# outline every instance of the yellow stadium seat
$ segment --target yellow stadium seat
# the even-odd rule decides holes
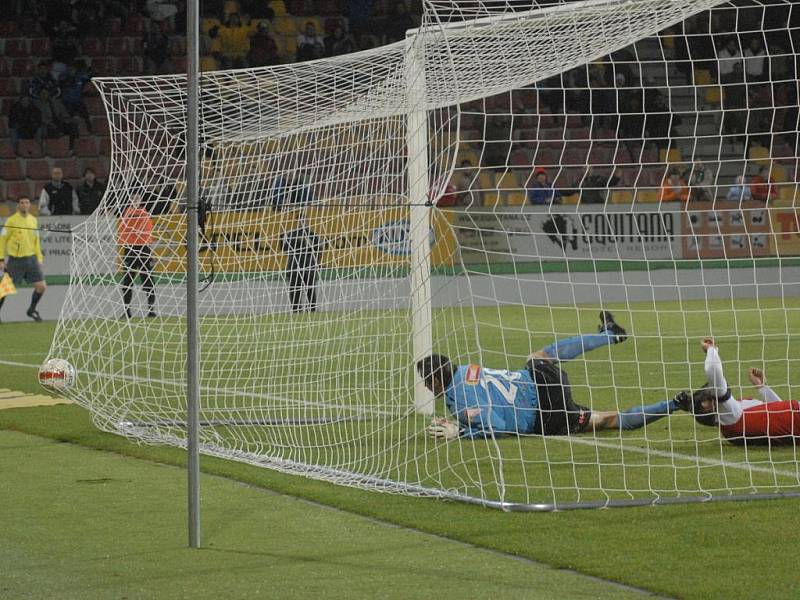
[[[782,203],[784,202],[789,203],[786,205],[790,205],[794,200],[797,189],[797,184],[783,184],[778,186],[778,198]]]
[[[460,166],[464,160],[469,160],[472,166],[477,166],[479,163],[479,156],[477,152],[470,150],[460,150],[457,159],[457,165],[455,166]]]
[[[271,7],[276,17],[283,17],[288,14],[284,0],[271,0],[268,2],[270,9]]]
[[[478,183],[480,190],[491,190],[495,188],[494,176],[493,172],[485,171],[481,171],[478,177]]]
[[[201,21],[201,25],[202,33],[207,34],[211,28],[215,26],[219,27],[221,24],[219,19],[213,18],[203,18]]]
[[[506,201],[509,206],[521,206],[527,204],[527,199],[526,192],[522,191],[511,191],[506,194]]]
[[[666,149],[660,149],[659,154],[659,161],[669,163],[678,163],[682,162],[682,155],[680,151],[676,148],[672,148],[668,150]]]
[[[609,199],[611,204],[631,204],[633,201],[633,195],[630,191],[626,190],[613,190],[610,194]]]
[[[494,186],[499,189],[512,190],[521,189],[521,185],[518,177],[516,173],[512,171],[503,173],[501,172],[495,173],[494,180]]]
[[[658,203],[660,200],[660,190],[656,189],[642,189],[637,191],[635,198],[635,201],[639,203]]]
[[[770,150],[762,146],[755,146],[755,145],[750,148],[749,154],[749,158],[757,164],[761,166],[768,166],[770,162]]]
[[[497,191],[485,192],[487,193],[482,194],[482,205],[485,207],[493,207],[501,205],[501,194]]]
[[[720,88],[716,86],[710,86],[705,89],[704,99],[706,103],[717,105],[720,104],[721,99],[721,95]]]
[[[202,72],[206,72],[218,70],[219,66],[216,60],[213,56],[202,56],[200,59],[200,69]]]
[[[9,206],[7,204],[3,203],[4,204],[0,204],[0,217],[6,217],[10,215],[11,214],[11,210]]]
[[[711,77],[711,72],[707,69],[695,69],[694,74],[695,84],[700,86],[704,86],[712,84]]]
[[[786,182],[787,180],[786,170],[784,166],[777,164],[773,164],[771,171],[771,175],[773,179],[776,183]]]
[[[580,198],[580,194],[573,194],[566,196],[562,196],[562,200],[561,203],[565,205],[578,205]]]
[[[39,214],[39,208],[38,203],[34,204],[31,204],[29,211],[30,214],[34,216],[38,216]]]
[[[276,17],[273,22],[274,30],[275,33],[289,35],[296,35],[297,31],[295,20],[291,17]]]
[[[284,42],[285,50],[287,55],[295,55],[297,52],[297,35],[288,35],[288,34],[284,36]]]

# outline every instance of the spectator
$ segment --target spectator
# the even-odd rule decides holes
[[[380,43],[376,36],[368,31],[365,30],[359,33],[357,40],[357,50],[367,50],[372,49],[378,47]]]
[[[80,50],[76,36],[76,28],[70,21],[62,20],[57,28],[54,32],[52,39],[52,58],[51,73],[54,81],[58,81],[67,70],[69,65],[73,63],[80,54]]]
[[[175,31],[175,17],[178,12],[177,3],[171,0],[146,0],[146,11],[148,15],[153,21],[159,22],[165,22],[165,26],[169,32]]]
[[[76,191],[80,214],[85,215],[90,215],[98,208],[102,200],[105,190],[104,184],[97,179],[94,171],[91,167],[87,167],[84,171],[84,178],[82,182],[78,187]]]
[[[34,100],[38,99],[42,90],[47,89],[51,97],[58,97],[61,92],[60,88],[50,72],[50,63],[43,61],[38,64],[36,73],[30,83],[28,88],[29,94]]]
[[[611,174],[602,174],[598,172],[596,168],[592,168],[589,173],[580,183],[581,191],[581,195],[580,199],[583,204],[604,204],[608,198],[609,188],[618,186],[622,181],[622,175],[620,170],[617,166]]]
[[[55,215],[65,215],[80,214],[80,208],[78,197],[71,184],[63,180],[63,172],[61,168],[57,167],[52,168],[51,181],[44,186],[40,193],[39,206],[39,213],[44,216]]]
[[[722,49],[718,53],[719,77],[721,83],[729,83],[733,77],[735,67],[742,64],[742,56],[736,36],[729,36]]]
[[[306,23],[304,33],[298,35],[297,42],[297,61],[311,60],[320,58],[325,55],[325,44],[323,38],[317,34],[315,23],[310,21]]]
[[[30,95],[24,93],[15,104],[11,108],[8,119],[12,147],[15,153],[18,153],[18,139],[36,139],[41,145],[42,137],[42,125],[41,112],[32,102]]]
[[[297,313],[305,311],[314,313],[317,309],[317,277],[321,255],[324,248],[324,243],[305,223],[301,213],[295,226],[281,234],[281,246],[286,256],[286,266],[285,275],[292,312]]]
[[[553,183],[549,181],[548,173],[543,167],[539,167],[534,170],[534,176],[533,181],[530,181],[527,191],[527,198],[530,204],[535,205],[540,205],[559,204],[561,201],[561,192],[555,188]]]
[[[662,183],[660,197],[660,201],[665,202],[678,201],[687,202],[689,197],[689,191],[686,182],[681,176],[677,169],[672,168]]]
[[[477,173],[475,167],[469,159],[463,159],[460,164],[459,168],[455,172],[452,180],[456,189],[458,204],[465,206],[470,205],[475,201],[472,191],[472,186],[477,177]]]
[[[767,74],[765,68],[767,58],[763,44],[760,35],[752,38],[748,47],[744,52],[745,62],[745,71],[748,82],[757,82],[765,80]]]
[[[166,21],[150,21],[147,27],[143,40],[144,73],[148,75],[153,75],[167,73],[172,71],[172,67],[169,61],[170,47],[170,41],[169,37],[165,31],[167,27]]]
[[[458,202],[458,196],[456,192],[456,187],[448,177],[446,172],[431,180],[429,197],[439,208],[456,206]]]
[[[698,162],[690,169],[685,172],[684,177],[689,181],[689,201],[713,201],[716,195],[714,184],[715,173],[713,169],[706,166],[703,162]],[[687,172],[689,176],[686,178]]]
[[[414,19],[408,13],[406,5],[404,0],[399,0],[395,2],[393,15],[388,20],[386,27],[386,32],[387,44],[405,39],[407,31],[415,27]]]
[[[746,178],[745,176],[737,176],[735,185],[730,188],[727,194],[726,199],[729,201],[735,201],[739,202],[752,200],[752,194]]]
[[[251,34],[250,41],[250,49],[248,55],[248,59],[249,65],[253,67],[274,65],[279,63],[278,47],[274,37],[270,30],[270,25],[268,21],[260,21],[255,32]]]
[[[770,169],[766,166],[762,166],[756,175],[751,178],[750,183],[750,188],[752,199],[766,203],[777,198],[777,191],[774,178],[770,173]]]
[[[347,33],[341,24],[337,24],[334,28],[332,34],[325,38],[326,56],[336,56],[351,53],[356,49],[351,35]]]
[[[47,88],[43,88],[40,93],[36,105],[41,114],[42,122],[43,139],[53,139],[61,137],[65,135],[69,136],[69,151],[71,155],[74,151],[74,146],[78,133],[77,118],[72,117],[61,101],[57,98],[52,98]]]
[[[247,58],[250,48],[250,28],[242,24],[239,13],[234,12],[230,14],[227,20],[219,30],[218,34],[220,42],[220,60],[223,68],[245,68],[247,65]]]
[[[151,246],[153,242],[153,222],[151,216],[143,206],[140,194],[134,194],[131,198],[130,204],[124,209],[118,223],[119,242],[123,252],[123,276],[121,284],[125,309],[125,317],[131,318],[132,314],[130,306],[133,294],[133,285],[137,278],[141,278],[142,287],[147,295],[148,310],[147,317],[155,317],[155,291],[152,277],[153,263]]]
[[[60,79],[59,84],[61,91],[61,101],[73,119],[79,117],[83,119],[89,132],[93,133],[90,117],[88,110],[83,100],[83,92],[86,85],[91,79],[90,75],[87,71],[83,62],[79,60],[69,64],[67,72]]]

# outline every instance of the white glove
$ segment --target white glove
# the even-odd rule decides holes
[[[427,430],[428,434],[435,438],[441,438],[448,441],[458,438],[460,429],[458,424],[449,421],[445,418],[441,418],[439,419],[434,419],[428,427]]]

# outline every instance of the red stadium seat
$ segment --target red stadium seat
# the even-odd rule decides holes
[[[8,183],[6,192],[8,201],[9,200],[15,201],[19,196],[25,195],[31,198],[34,202],[38,200],[38,196],[34,197],[32,194],[33,190],[31,182],[24,180],[21,181],[14,181]]]
[[[19,83],[19,79],[14,77],[2,77],[0,80],[0,96],[17,96],[20,91]]]
[[[127,38],[119,36],[107,38],[106,51],[108,56],[125,56],[128,50]]]
[[[12,66],[11,61],[7,60],[4,58],[0,58],[0,76],[4,77],[10,75],[12,71]]]
[[[111,153],[111,142],[110,137],[98,137],[98,143],[99,155],[103,157],[110,157]]]
[[[103,40],[96,38],[90,38],[83,39],[82,46],[82,50],[85,55],[93,58],[96,57],[101,57],[105,55],[105,44]]]
[[[11,158],[16,158],[17,154],[13,151],[10,140],[4,139],[0,141],[0,159]]]
[[[105,136],[109,135],[109,127],[108,122],[105,116],[92,116],[91,119],[92,126],[96,134],[100,136]]]
[[[18,155],[27,158],[41,158],[43,154],[41,146],[38,141],[32,140],[19,140],[18,147]]]
[[[0,160],[0,179],[11,181],[15,181],[24,179],[23,170],[19,160],[15,159],[8,160]]]
[[[135,15],[130,15],[124,24],[124,31],[127,35],[132,36],[136,36],[141,37],[144,32],[144,20],[141,16]]]
[[[122,31],[122,20],[119,18],[112,18],[107,20],[107,24],[109,31],[112,35],[119,35]]]
[[[28,77],[33,73],[34,67],[34,62],[29,58],[14,58],[12,62],[11,73],[16,76]]]
[[[46,59],[50,57],[52,52],[50,39],[46,37],[39,37],[30,39],[30,55],[38,59]]]
[[[69,143],[69,139],[66,135],[59,138],[45,140],[45,152],[47,156],[54,158],[61,158],[70,156]]]
[[[0,21],[0,38],[6,38],[14,36],[19,34],[19,30],[16,22],[12,21]]]
[[[44,159],[40,159],[36,160],[29,160],[25,161],[26,178],[37,180],[35,179],[49,179],[51,176],[51,170],[49,161]]]
[[[97,148],[97,139],[93,136],[82,136],[76,140],[76,154],[80,157],[96,157],[98,153]]]
[[[4,55],[10,57],[29,57],[30,53],[28,41],[26,38],[11,38],[5,40],[4,49]]]
[[[53,166],[61,168],[63,172],[64,179],[69,180],[77,179],[80,175],[78,161],[75,159],[63,159],[54,161]]]

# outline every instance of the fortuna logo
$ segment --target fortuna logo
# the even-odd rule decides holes
[[[468,366],[465,379],[466,384],[475,385],[479,382],[481,366],[472,364]]]
[[[46,371],[39,374],[40,380],[63,379],[65,378],[65,373],[57,371]]]

